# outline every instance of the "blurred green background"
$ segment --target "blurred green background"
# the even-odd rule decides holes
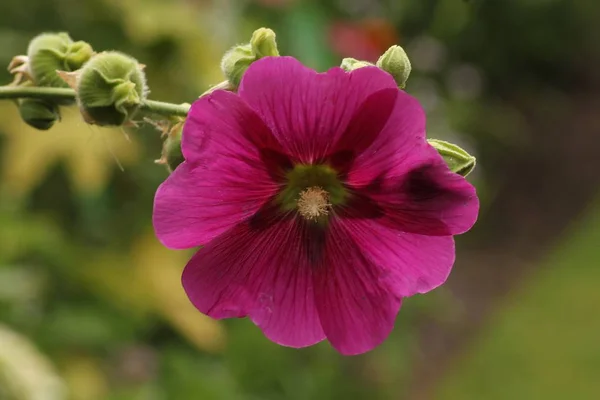
[[[600,2],[591,0],[16,0],[0,1],[0,66],[26,51],[28,41],[41,31],[68,31],[75,40],[87,40],[96,50],[115,49],[130,53],[146,65],[152,99],[189,103],[209,86],[223,80],[218,68],[220,57],[231,45],[249,40],[252,30],[265,25],[277,31],[280,50],[321,71],[338,64],[344,56],[374,61],[393,43],[405,46],[414,67],[406,90],[420,100],[428,113],[428,136],[456,142],[478,157],[478,168],[469,178],[477,185],[482,202],[480,221],[472,231],[457,239],[457,262],[448,284],[430,294],[407,299],[390,339],[369,354],[342,358],[325,343],[300,351],[271,344],[249,320],[212,321],[196,312],[181,290],[180,273],[191,253],[166,250],[154,238],[151,223],[153,193],[168,172],[152,162],[160,157],[161,135],[150,126],[127,133],[84,125],[76,109],[63,109],[63,121],[47,132],[33,130],[21,122],[13,102],[0,101],[0,399],[148,400],[173,399],[350,399],[471,400],[600,399],[600,60]],[[9,73],[0,71],[0,84],[9,83]]]

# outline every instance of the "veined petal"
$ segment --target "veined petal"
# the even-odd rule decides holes
[[[195,101],[189,112],[183,129],[182,140],[182,151],[186,161],[199,165],[208,166],[213,162],[225,156],[245,158],[248,165],[260,160],[261,150],[282,152],[283,150],[272,133],[255,111],[251,108],[236,94],[226,91],[218,90]]]
[[[258,116],[236,95],[228,92],[218,91],[194,103],[183,131],[182,148],[186,161],[175,170],[158,189],[155,196],[153,218],[154,227],[158,238],[165,246],[176,249],[193,247],[207,242],[257,212],[278,190],[275,174],[286,163],[276,158],[273,154],[280,154],[277,142]]]
[[[474,187],[463,177],[450,171],[435,149],[426,144],[413,148],[413,152],[406,160],[407,166],[411,164],[411,169],[405,171],[405,166],[401,166],[401,171],[387,170],[365,187],[356,188],[357,199],[347,212],[350,217],[353,213],[367,215],[383,225],[400,232],[407,232],[425,235],[444,236],[460,234],[470,229],[478,219],[479,201]],[[371,206],[371,213],[363,212]],[[366,205],[365,199],[369,199]]]
[[[341,231],[350,238],[374,271],[373,279],[397,296],[406,297],[419,293],[425,293],[443,284],[449,275],[455,259],[455,251],[454,240],[452,236],[429,236],[400,232],[382,225],[378,220],[346,218],[339,221]]]
[[[159,187],[155,196],[153,218],[154,229],[158,238],[165,246],[175,249],[182,249],[194,247],[206,243],[226,230],[254,214],[277,190],[266,171],[254,170],[246,165],[241,160],[233,158],[224,158],[212,163],[210,170],[184,161]]]
[[[325,73],[318,73],[306,67],[292,57],[267,57],[252,64],[245,74],[239,89],[239,94],[262,118],[285,150],[296,162],[305,163],[321,162],[326,156],[334,152],[336,144],[348,128],[351,120],[367,99],[376,92],[386,89],[392,89],[398,93],[396,84],[390,75],[375,67],[365,67],[348,73],[339,68],[334,68]]]
[[[393,328],[395,319],[401,305],[401,298],[380,281],[381,272],[365,254],[343,225],[340,220],[333,218],[330,225],[321,262],[314,267],[315,297],[322,326],[329,341],[341,354],[350,355],[363,353],[372,349],[381,343],[389,334]]]
[[[268,211],[265,216],[259,216],[260,220],[251,220],[237,226],[211,242],[194,256],[185,268],[182,279],[184,288],[193,304],[203,313],[217,319],[222,318],[249,316],[270,340],[282,345],[293,347],[311,346],[325,338],[315,306],[308,244],[311,240],[304,228],[295,218],[274,217]]]
[[[349,185],[358,187],[370,185],[376,179],[380,180],[386,176],[400,176],[414,165],[416,152],[418,153],[417,158],[421,155],[417,149],[428,146],[425,137],[425,114],[417,100],[403,91],[398,91],[393,98],[395,102],[383,127],[379,131],[362,127],[369,124],[369,115],[373,114],[371,110],[376,104],[370,107],[364,107],[356,117],[357,132],[363,132],[368,136],[360,139],[360,146],[353,146],[360,150],[353,158],[347,173],[347,181]],[[358,135],[348,135],[346,147],[351,148]],[[382,94],[389,97],[391,94]]]

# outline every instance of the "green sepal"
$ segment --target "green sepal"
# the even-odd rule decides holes
[[[476,165],[476,158],[458,146],[454,144],[445,141],[434,139],[429,139],[428,143],[435,148],[442,157],[452,172],[454,172],[465,177],[472,172]]]

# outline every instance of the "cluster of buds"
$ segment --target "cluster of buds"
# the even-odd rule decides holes
[[[76,92],[76,100],[86,123],[104,126],[120,126],[130,121],[146,97],[148,92],[142,65],[132,58],[117,52],[106,52],[96,53],[88,43],[81,41],[73,41],[67,33],[44,33],[34,38],[29,44],[27,55],[15,57],[9,66],[9,71],[14,75],[13,86],[34,87],[73,88]],[[60,106],[72,104],[74,100],[48,99],[44,100],[34,99],[19,99],[17,103],[22,119],[32,127],[42,130],[50,129],[60,118]]]
[[[15,75],[14,85],[29,82],[36,86],[49,87],[68,87],[58,74],[58,71],[75,71],[82,67],[94,54],[92,47],[87,43],[82,41],[73,41],[67,33],[44,33],[36,37],[29,43],[27,55],[16,56],[9,66],[9,71]]]
[[[10,71],[14,76],[12,86],[70,88],[75,90],[75,98],[86,123],[104,126],[121,126],[133,123],[132,119],[146,99],[148,92],[143,65],[130,56],[114,51],[96,53],[88,43],[81,41],[73,41],[67,33],[44,33],[34,38],[30,43],[26,55],[15,57],[9,66]],[[225,53],[221,61],[221,69],[227,80],[209,89],[205,94],[217,89],[236,91],[246,71],[252,63],[263,57],[279,56],[275,34],[271,29],[261,28],[254,32],[248,43],[235,46]],[[377,67],[389,73],[395,80],[399,88],[404,89],[411,71],[411,63],[403,48],[397,45],[389,48],[375,63],[348,58],[342,61],[341,68],[348,72],[365,67]],[[17,99],[20,116],[29,125],[40,130],[50,129],[60,118],[60,106],[67,105],[74,100],[34,99]],[[163,134],[164,140],[161,158],[156,162],[165,165],[170,173],[185,160],[180,149],[184,119],[175,117],[161,122],[151,121]],[[475,158],[456,145],[438,140],[429,140],[430,144],[440,153],[452,171],[465,176],[475,168]]]
[[[67,33],[45,33],[34,38],[30,43],[27,50],[27,55],[15,56],[9,66],[9,71],[15,76],[12,85],[19,86],[68,87],[66,83],[60,78],[58,71],[74,71],[82,67],[94,54],[93,50],[89,44],[81,41],[74,42]],[[56,101],[33,99],[20,99],[17,103],[21,117],[29,125],[40,130],[49,130],[60,117],[59,105],[67,105],[71,101]]]

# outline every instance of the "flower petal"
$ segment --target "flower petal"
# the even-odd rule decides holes
[[[297,162],[304,163],[320,162],[324,157],[334,151],[336,143],[347,129],[352,118],[369,96],[384,89],[392,89],[397,92],[397,86],[391,75],[375,67],[364,67],[349,73],[339,68],[334,68],[325,73],[320,74],[306,67],[292,57],[267,57],[252,64],[246,72],[239,88],[239,94],[262,118],[289,155]]]
[[[238,95],[227,91],[218,90],[208,95],[203,97],[194,102],[189,112],[184,126],[182,138],[182,151],[186,160],[195,164],[207,166],[224,156],[229,156],[247,159],[248,165],[260,160],[261,150],[283,153],[283,150],[276,139],[262,120]]]
[[[272,155],[280,154],[277,142],[258,116],[235,94],[219,91],[197,101],[192,107],[183,132],[182,149],[186,159],[159,187],[155,196],[153,218],[154,227],[158,238],[167,247],[178,249],[192,247],[206,243],[256,212],[279,189],[274,177],[275,167],[286,164]]]
[[[356,158],[372,146],[377,139],[388,122],[392,113],[395,109],[396,99],[400,92],[397,88],[391,88],[387,89],[383,89],[370,95],[355,112],[347,127],[338,140],[335,145],[332,152],[328,156],[326,161],[329,165],[337,170],[340,176],[344,179],[354,163]]]
[[[363,255],[377,273],[374,279],[386,287],[397,296],[406,297],[419,293],[425,293],[443,284],[449,275],[455,259],[455,249],[453,236],[429,236],[400,232],[382,225],[376,220],[344,218],[340,223],[344,231],[361,251]]]
[[[342,354],[351,355],[363,353],[372,349],[381,343],[389,334],[393,328],[395,318],[400,308],[401,298],[380,282],[380,270],[363,253],[359,243],[354,241],[349,231],[340,220],[332,218],[325,244],[322,263],[314,268],[315,298],[322,326],[329,341]]]
[[[463,177],[450,171],[435,149],[427,144],[413,148],[413,153],[408,158],[413,168],[399,176],[389,176],[394,170],[384,171],[381,176],[375,179],[367,186],[355,189],[358,195],[356,200],[347,211],[348,217],[358,213],[377,219],[380,223],[398,231],[425,235],[446,236],[464,233],[474,225],[478,217],[479,203],[475,188]],[[369,207],[373,207],[370,213],[363,211]],[[365,199],[370,203],[365,205]]]
[[[307,256],[308,250],[302,244],[307,238],[304,228],[291,218],[279,218],[275,220],[271,219],[257,223],[250,221],[239,225],[211,242],[194,256],[185,268],[182,279],[184,288],[193,304],[202,312],[214,318],[242,317],[248,315],[270,340],[285,346],[298,347],[313,345],[325,338],[314,303],[312,272]]]
[[[412,167],[415,161],[420,155],[417,149],[428,146],[425,137],[425,114],[417,100],[403,91],[398,91],[395,97],[395,103],[383,127],[377,131],[363,127],[369,124],[369,116],[372,112],[371,110],[376,104],[370,107],[365,107],[361,110],[364,114],[360,113],[355,117],[356,124],[355,131],[369,134],[368,138],[361,139],[360,153],[356,155],[347,174],[347,181],[350,186],[367,186],[376,179],[381,179],[384,172],[393,176],[400,176]],[[353,143],[352,138],[359,135],[352,135],[347,138],[349,143]],[[387,104],[380,100],[379,104]],[[385,93],[381,95],[390,96]]]

